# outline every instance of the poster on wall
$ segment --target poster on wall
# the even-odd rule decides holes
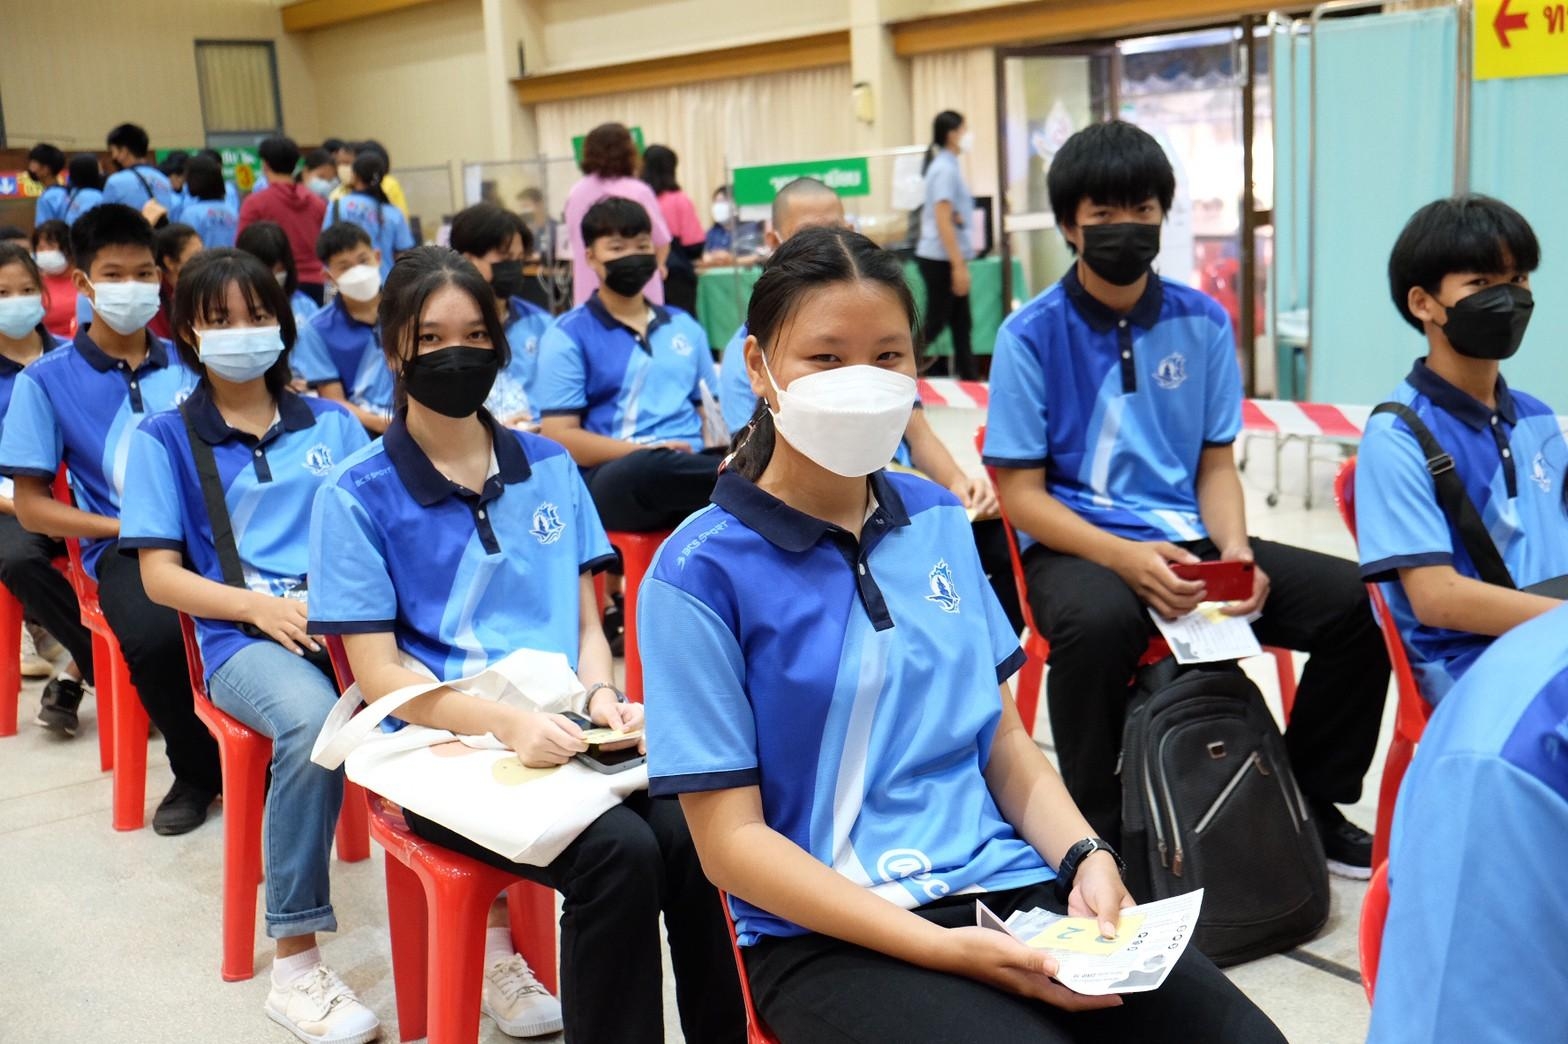
[[[872,194],[868,160],[864,156],[736,168],[733,173],[733,199],[741,207],[771,204],[778,191],[791,182],[803,177],[811,177],[821,181],[841,197],[860,197]]]
[[[1568,5],[1561,3],[1536,4],[1523,0],[1473,0],[1475,80],[1568,75]]]
[[[24,175],[23,171],[6,171],[0,170],[0,199],[11,199],[35,197],[41,194],[43,186]]]
[[[255,148],[231,146],[217,149],[222,162],[224,180],[233,183],[242,195],[252,191],[259,179],[261,170],[259,154]],[[175,150],[171,149],[155,149],[154,153],[156,162],[161,163],[172,151],[183,151],[193,155],[200,149]]]

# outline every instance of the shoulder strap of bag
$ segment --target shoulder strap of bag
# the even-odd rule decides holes
[[[202,490],[205,506],[224,583],[229,586],[244,588],[246,584],[220,477],[212,447],[196,431],[191,412],[189,399],[179,407]]]
[[[354,749],[374,732],[382,721],[411,700],[441,687],[446,683],[436,680],[405,686],[369,703],[356,714],[364,698],[358,685],[351,686],[338,700],[329,714],[313,745],[311,761],[331,771],[337,769]]]
[[[149,201],[154,200],[156,197],[154,190],[143,174],[139,171],[138,167],[134,166],[129,169],[137,179],[147,194]]]
[[[341,198],[332,200],[332,217],[334,225],[341,220],[340,209]]]
[[[1457,529],[1461,542],[1484,582],[1511,589],[1516,585],[1483,520],[1456,470],[1454,459],[1444,449],[1414,410],[1400,402],[1385,402],[1374,408],[1372,415],[1392,414],[1402,420],[1415,438],[1426,459],[1426,467],[1433,480],[1437,499],[1445,515]]]

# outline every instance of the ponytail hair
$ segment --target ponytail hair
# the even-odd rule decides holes
[[[841,227],[807,227],[790,236],[771,256],[753,289],[747,314],[747,328],[765,354],[774,350],[784,327],[814,291],[836,284],[870,280],[894,291],[908,321],[917,357],[920,349],[920,330],[915,302],[897,257],[861,234]],[[759,478],[772,457],[776,435],[774,424],[766,399],[760,400],[749,424],[737,437],[728,465],[753,482]]]
[[[381,204],[391,204],[381,183],[388,172],[387,162],[377,152],[367,150],[359,153],[353,161],[352,170],[355,177],[366,186],[362,191],[375,199]]]
[[[958,112],[951,110],[943,110],[933,120],[932,142],[928,149],[922,168],[923,173],[942,149],[946,148],[947,139],[952,132],[964,124],[964,117]]]

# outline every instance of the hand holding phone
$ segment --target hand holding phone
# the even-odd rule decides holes
[[[1252,562],[1240,561],[1214,561],[1188,564],[1172,562],[1170,567],[1177,576],[1185,580],[1200,582],[1205,585],[1205,599],[1211,601],[1245,601],[1253,595],[1255,566]]]

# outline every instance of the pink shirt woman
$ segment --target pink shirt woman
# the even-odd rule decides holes
[[[580,223],[588,209],[599,200],[611,196],[627,199],[642,205],[649,215],[655,252],[662,268],[669,251],[671,236],[658,200],[648,185],[635,177],[638,156],[634,141],[623,124],[611,123],[594,128],[585,138],[581,166],[584,176],[569,190],[564,207],[564,219],[568,228],[573,267],[574,305],[581,304],[598,288],[598,279],[587,263]],[[664,304],[663,280],[657,273],[644,289],[644,295],[651,303]]]

